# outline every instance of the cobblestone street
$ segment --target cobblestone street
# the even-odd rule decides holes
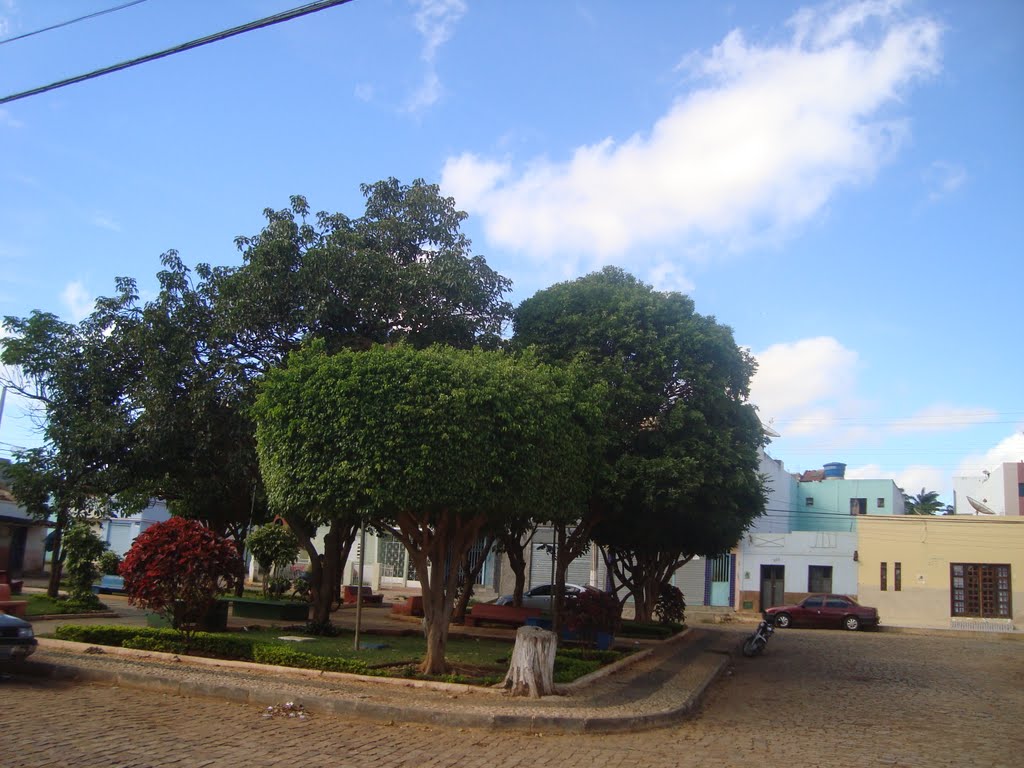
[[[14,678],[0,682],[0,731],[3,735],[2,764],[7,768],[146,766],[350,766],[390,768],[400,766],[544,766],[600,768],[607,766],[753,766],[767,762],[774,766],[1018,766],[1024,749],[1024,643],[1005,639],[932,637],[903,634],[789,630],[777,632],[761,659],[737,658],[730,672],[713,685],[699,715],[672,728],[620,735],[564,736],[376,723],[318,714],[307,720],[262,717],[260,709],[249,706],[90,685],[72,685]]]

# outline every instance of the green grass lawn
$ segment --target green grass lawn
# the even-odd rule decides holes
[[[336,637],[306,636],[300,627],[197,634],[187,652],[179,634],[173,630],[118,626],[86,626],[64,625],[55,631],[58,638],[99,645],[114,645],[155,651],[186,652],[217,658],[240,659],[276,665],[397,677],[420,677],[415,668],[425,654],[425,640],[420,635],[397,636],[362,633],[359,651],[354,648],[353,633],[344,631]],[[507,670],[514,641],[481,638],[449,637],[445,657],[451,668],[450,674],[434,679],[485,685],[500,681]],[[570,682],[624,656],[616,651],[595,652],[574,649],[560,649],[556,658],[555,682]],[[281,636],[308,637],[302,641],[281,640]]]
[[[12,598],[29,602],[26,610],[27,616],[37,616],[84,613],[89,612],[80,605],[69,603],[66,597],[51,598],[44,593],[23,593]],[[106,610],[106,606],[102,606],[96,610]]]

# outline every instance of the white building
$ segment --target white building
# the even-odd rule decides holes
[[[976,476],[953,476],[954,509],[956,515],[979,515],[1024,516],[1024,462],[998,464],[992,471],[984,470]]]

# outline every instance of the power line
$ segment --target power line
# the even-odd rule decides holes
[[[147,1],[145,0],[133,0],[121,5],[92,13],[43,28],[21,34],[0,40],[0,45],[23,39],[49,31],[64,27],[86,20],[121,10]]]
[[[351,0],[321,0],[219,32],[157,52],[115,64],[87,73],[7,96],[0,99],[0,105],[43,93],[156,60],[245,33],[297,18],[351,2]]]

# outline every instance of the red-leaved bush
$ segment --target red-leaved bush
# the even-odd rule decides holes
[[[189,636],[213,605],[218,594],[223,591],[240,568],[239,556],[234,543],[196,521],[173,516],[167,521],[153,525],[137,537],[120,567],[129,601],[162,615],[177,629]]]

